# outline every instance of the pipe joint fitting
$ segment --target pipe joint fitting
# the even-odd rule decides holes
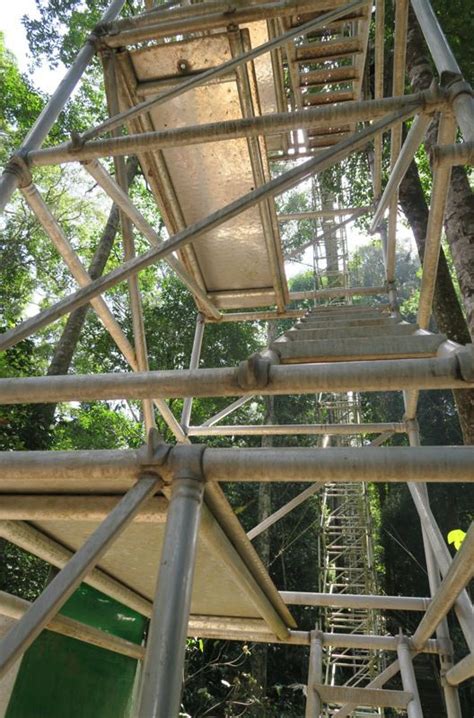
[[[167,468],[172,481],[183,479],[192,480],[204,483],[205,479],[203,464],[203,458],[206,446],[197,444],[184,444],[173,447],[167,459]]]
[[[313,641],[320,641],[322,645],[324,642],[324,633],[318,629],[315,629],[310,632],[310,640]]]
[[[164,467],[167,461],[171,449],[171,445],[165,443],[163,439],[157,430],[153,428],[149,430],[147,443],[138,450],[138,457],[142,472],[150,472],[157,473],[157,467]]]
[[[429,88],[421,93],[423,97],[423,111],[427,114],[431,115],[439,111],[441,105],[445,105],[449,104],[451,100],[449,91],[445,85],[439,83],[434,79]]]
[[[74,152],[82,150],[85,145],[85,141],[79,133],[75,132],[71,132],[70,137],[70,143],[68,148],[70,152]]]
[[[417,433],[419,432],[419,424],[417,419],[410,419],[405,416],[402,418],[406,425],[406,429],[408,433],[409,432],[413,431]]]
[[[259,353],[254,353],[247,360],[240,362],[237,373],[237,380],[241,389],[246,390],[252,390],[263,389],[268,385],[270,377],[270,368],[273,362],[270,357],[266,357]]]
[[[452,667],[453,647],[452,641],[448,637],[444,638],[437,638],[437,642],[442,673],[444,673]]]
[[[27,157],[27,153],[17,152],[19,153],[14,154],[7,163],[4,169],[4,173],[15,175],[18,179],[20,188],[24,188],[32,184],[32,177]]]
[[[464,78],[461,74],[448,71],[444,71],[441,75],[440,80],[442,89],[448,92],[447,93],[449,101],[452,104],[457,97],[461,94],[467,94],[471,96],[474,96],[473,88]]]
[[[455,354],[457,360],[460,373],[463,380],[470,383],[474,383],[474,344],[470,343],[458,350]]]

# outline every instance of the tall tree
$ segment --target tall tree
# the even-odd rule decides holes
[[[445,228],[446,236],[452,255],[458,279],[471,337],[474,341],[474,198],[465,168],[460,166],[452,169],[445,216]],[[414,91],[421,91],[429,88],[434,78],[432,66],[420,27],[414,13],[410,9],[407,39],[407,69],[410,82]],[[438,121],[437,117],[432,123],[426,135],[425,148],[430,158],[437,139]]]

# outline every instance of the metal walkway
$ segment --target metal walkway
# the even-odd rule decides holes
[[[385,706],[406,710],[410,718],[423,716],[411,659],[421,652],[438,654],[448,718],[461,718],[456,686],[473,674],[474,627],[471,601],[465,589],[474,565],[474,527],[453,561],[430,509],[425,481],[473,481],[473,447],[420,447],[416,416],[419,389],[474,388],[473,351],[428,331],[450,167],[471,157],[474,128],[473,99],[427,0],[411,0],[441,78],[451,82],[415,95],[403,95],[408,1],[395,2],[393,97],[383,97],[384,2],[349,2],[290,0],[186,3],[152,7],[132,18],[118,18],[124,0],[114,1],[0,180],[0,208],[18,187],[78,283],[79,290],[0,336],[3,351],[89,301],[131,367],[128,374],[0,379],[0,401],[5,404],[141,398],[149,441],[142,450],[0,453],[0,535],[62,569],[33,606],[19,606],[14,597],[0,596],[0,611],[20,621],[0,642],[0,668],[3,675],[51,620],[59,632],[68,630],[55,614],[82,580],[152,620],[146,648],[138,651],[119,638],[94,635],[106,648],[144,659],[138,713],[141,718],[169,718],[178,715],[186,635],[311,646],[306,716],[380,715]],[[431,596],[417,598],[366,594],[365,565],[325,563],[332,576],[318,593],[284,592],[275,587],[250,540],[314,492],[322,490],[333,517],[324,526],[328,558],[337,520],[366,536],[363,511],[352,511],[364,495],[363,483],[375,481],[407,481],[421,521]],[[124,262],[109,274],[92,281],[34,183],[35,166],[79,162],[121,210]],[[395,253],[398,186],[435,112],[442,113],[417,325],[407,324],[397,306]],[[163,259],[193,294],[198,311],[190,370],[149,372],[138,273]],[[382,424],[362,424],[353,412],[335,424],[224,426],[219,422],[254,395],[301,394],[354,397],[362,391],[404,391],[405,416]],[[364,208],[316,206],[298,215],[278,215],[275,198],[373,143],[374,152],[374,205]],[[206,323],[293,318],[296,325],[261,353],[243,359],[239,367],[199,369],[200,352]],[[102,61],[110,119],[59,146],[40,147],[94,53]],[[332,229],[322,224],[326,283],[312,292],[289,292],[284,267],[291,253],[281,244],[280,223],[308,219],[341,218]],[[300,481],[311,485],[247,536],[219,487],[219,482]],[[349,287],[343,228],[355,217],[371,211],[375,232],[389,209],[388,226],[382,233],[386,286]],[[301,434],[360,438],[312,448],[214,449],[191,443],[191,436]],[[163,242],[127,194],[124,155],[136,154],[170,237]],[[370,615],[391,609],[420,611],[421,620],[413,636],[392,637],[376,631]],[[133,347],[101,295],[128,278],[134,334]],[[192,397],[229,396],[230,406],[198,427],[191,424]],[[328,626],[300,631],[287,606],[295,604],[327,607]],[[471,653],[454,667],[445,617],[452,605]],[[382,194],[382,133],[391,134],[391,173]],[[361,97],[368,61],[375,62],[375,97]],[[178,442],[164,445],[154,429],[157,410]],[[395,432],[407,433],[411,447],[385,448],[380,444]],[[135,255],[134,228],[151,243],[147,253]],[[379,296],[377,304],[340,304],[347,298]],[[174,416],[166,400],[184,397],[182,417]],[[386,690],[383,685],[400,671],[403,691]],[[352,678],[330,667],[350,656]],[[405,143],[401,143],[401,123],[415,117]],[[108,173],[100,159],[114,157],[115,177]],[[359,617],[349,631],[340,629],[348,614]],[[373,56],[367,55],[370,22],[374,28]],[[74,629],[83,641],[93,640],[86,626]],[[365,446],[361,436],[379,434],[372,446]],[[313,298],[318,305],[308,312],[300,302]],[[465,141],[456,144],[456,118]],[[344,591],[327,590],[343,581]],[[362,656],[363,669],[352,670]]]

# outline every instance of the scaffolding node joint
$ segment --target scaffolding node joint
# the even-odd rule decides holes
[[[456,355],[461,376],[463,380],[470,383],[474,382],[474,344],[470,343],[456,351]]]
[[[250,390],[263,389],[268,385],[270,378],[270,368],[273,362],[271,358],[258,353],[255,353],[246,360],[240,362],[237,373],[238,385],[244,390]]]
[[[147,443],[145,444],[139,449],[138,454],[139,463],[144,471],[149,470],[156,472],[157,467],[163,467],[167,461],[169,453],[172,447],[170,444],[165,443],[162,437],[156,428],[153,428],[149,430]]]
[[[32,183],[32,177],[29,164],[28,162],[27,153],[23,151],[20,151],[11,156],[4,169],[4,174],[12,174],[17,177],[20,187],[23,188],[30,186]]]
[[[204,453],[207,447],[201,444],[180,444],[173,447],[169,453],[167,459],[167,468],[172,481],[185,479],[202,482],[206,481],[203,465],[203,459]]]

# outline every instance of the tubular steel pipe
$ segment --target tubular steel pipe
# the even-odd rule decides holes
[[[86,169],[107,194],[120,208],[123,213],[137,228],[146,238],[153,247],[162,248],[165,244],[129,198],[128,194],[123,190],[105,170],[100,163],[94,160],[84,164]],[[167,263],[190,291],[200,301],[207,311],[209,317],[220,320],[221,314],[209,299],[207,295],[188,273],[177,258],[169,254],[165,259]]]
[[[366,688],[381,688],[392,678],[399,672],[399,661],[397,660],[392,663],[374,679],[367,684]],[[357,704],[346,704],[332,714],[334,718],[346,718],[354,713],[352,712],[357,708]]]
[[[298,319],[302,317],[306,314],[306,310],[288,310],[282,313],[275,311],[258,311],[246,312],[224,313],[219,321],[223,323],[230,322],[255,321],[272,321],[284,319]],[[205,319],[209,323],[215,323],[215,320]]]
[[[221,10],[204,16],[198,13],[195,17],[178,18],[169,22],[143,26],[131,25],[129,29],[115,24],[104,27],[108,32],[106,41],[107,47],[113,47],[133,44],[147,40],[215,29],[223,29],[227,27],[230,21],[234,24],[239,25],[272,18],[287,17],[296,13],[312,12],[315,6],[306,1],[301,3],[296,0],[281,0],[281,2],[270,2],[258,7],[242,8],[235,8],[233,3],[230,11],[229,6],[221,7]],[[327,0],[320,0],[319,9],[324,10],[334,7],[334,3]],[[347,20],[355,19],[353,14],[346,11]],[[207,3],[203,5],[203,10]]]
[[[213,123],[125,135],[119,137],[87,141],[81,148],[70,142],[30,152],[26,158],[32,165],[45,166],[70,162],[81,162],[113,156],[119,156],[168,148],[185,147],[190,145],[271,134],[301,129],[308,129],[326,126],[330,123],[367,121],[380,119],[387,114],[405,108],[410,108],[413,113],[426,109],[432,111],[446,107],[446,100],[427,91],[417,93],[375,100],[349,101],[339,105],[307,108],[301,113],[285,112]],[[320,216],[322,212],[305,212],[292,215],[282,215],[278,217],[279,221],[288,221],[294,219],[305,219],[309,216]],[[333,210],[342,215],[350,214],[350,210]],[[363,209],[370,211],[371,207],[359,208],[354,207],[352,211]]]
[[[200,517],[204,491],[204,482],[201,477],[183,468],[174,478],[162,552],[155,599],[142,676],[139,715],[148,718],[170,718],[179,714],[185,650]]]
[[[208,481],[223,482],[287,482],[314,483],[320,481],[412,482],[410,489],[418,497],[417,482],[473,482],[474,447],[466,446],[453,447],[434,446],[417,448],[407,447],[310,448],[224,449],[207,448],[203,457],[203,470]],[[40,451],[0,452],[1,485],[44,480],[60,482],[59,486],[75,485],[78,480],[110,483],[120,491],[139,475],[142,460],[136,451],[99,450],[95,451]],[[442,541],[444,555],[450,555],[447,547],[427,518],[430,534],[435,542],[435,550],[447,573],[449,560],[439,556],[438,541]],[[422,501],[420,510],[424,516],[426,508]],[[167,470],[165,464],[160,470],[163,475]],[[170,448],[171,457],[176,449]]]
[[[215,631],[210,628],[200,632],[201,637],[216,638],[230,640],[292,645],[301,645],[310,646],[310,632],[290,630],[287,638],[280,639],[273,634],[266,631],[254,631],[250,632],[233,630]],[[382,636],[362,634],[328,633],[322,633],[324,646],[333,646],[339,648],[352,648],[365,650],[386,651],[396,652],[398,639],[391,636]],[[429,654],[437,654],[441,651],[437,640],[430,640],[425,646],[423,652]]]
[[[445,675],[445,677],[449,685],[456,686],[474,676],[474,654],[470,653],[463,659],[453,666]]]
[[[65,616],[58,614],[44,627],[48,630],[107,650],[139,660],[143,659],[145,649],[141,646]],[[30,602],[16,596],[0,591],[0,614],[17,620],[21,619],[31,606]]]
[[[318,235],[308,242],[302,245],[293,251],[285,255],[285,260],[290,260],[310,247],[315,245],[320,242],[328,239],[335,234],[345,226],[353,222],[366,213],[366,210],[362,209],[360,210],[356,210],[353,214],[337,223],[336,223],[325,232],[319,235]]]
[[[160,24],[164,19],[181,19],[185,21],[189,20],[189,3],[180,4],[178,1],[167,5],[172,5],[171,9],[165,9],[167,4],[156,6],[152,12],[142,12],[132,17],[120,19],[106,28],[111,32],[119,32],[130,29],[137,29],[156,24],[157,20]],[[224,0],[207,0],[206,2],[198,3],[192,7],[193,16],[229,12],[229,3]],[[282,11],[291,14],[296,12],[311,11],[313,5],[307,0],[287,0],[283,3],[279,3]],[[236,12],[247,9],[251,6],[267,7],[274,8],[274,3],[269,0],[233,0],[232,7]],[[324,9],[333,5],[326,0],[322,0],[321,5]]]
[[[470,165],[474,164],[474,141],[456,144],[446,145],[438,145],[433,148],[433,162],[435,166],[439,164],[460,165],[468,164]]]
[[[189,369],[192,371],[198,368],[200,359],[204,332],[205,324],[203,317],[199,312],[196,317],[195,333],[194,336]],[[193,398],[192,396],[184,398],[184,400],[181,418],[181,424],[186,431],[191,417]]]
[[[312,219],[331,218],[352,214],[357,210],[365,210],[367,213],[373,210],[373,206],[364,206],[362,207],[338,208],[335,209],[313,210],[289,213],[279,213],[277,216],[279,222],[282,223],[292,221],[296,221]],[[304,111],[303,118],[306,114],[307,110]],[[319,108],[307,108],[310,110]],[[341,106],[345,107],[346,103]],[[333,108],[337,109],[338,105]]]
[[[308,669],[307,692],[305,711],[305,718],[319,718],[322,706],[320,697],[315,689],[315,684],[320,684],[322,681],[322,663],[323,657],[322,634],[318,631],[311,631],[309,664]]]
[[[104,121],[90,130],[82,134],[81,141],[86,141],[102,133],[123,125],[128,121],[156,107],[164,102],[175,98],[191,90],[232,71],[266,53],[278,48],[294,38],[316,29],[324,27],[327,23],[344,16],[353,10],[366,5],[366,0],[355,0],[347,5],[314,18],[303,24],[291,29],[279,36],[217,66],[193,76],[158,96],[142,102],[129,109],[122,112],[115,116]],[[127,44],[130,33],[125,31],[119,41],[119,46],[123,47]],[[111,36],[107,37],[107,43],[111,48],[119,36]],[[230,20],[237,25],[238,21],[235,16],[231,18],[227,17],[224,23],[227,27]],[[160,31],[159,25],[152,31],[156,38],[156,31]],[[204,29],[200,18],[200,30]]]
[[[410,597],[398,596],[341,594],[311,593],[288,591],[280,591],[280,595],[286,604],[291,605],[350,608],[356,609],[361,608],[367,609],[392,610],[425,611],[428,607],[431,599],[422,597]]]
[[[0,536],[10,542],[58,568],[62,569],[72,558],[74,553],[29,524],[16,521],[0,521]],[[99,569],[92,569],[84,579],[84,582],[145,616],[149,617],[151,613],[151,603],[142,596],[120,582],[106,574]]]
[[[255,538],[294,509],[308,498],[313,495],[322,488],[322,484],[313,484],[279,509],[265,518],[265,519],[255,526],[246,534],[250,541]]]
[[[18,150],[18,154],[23,156],[32,150],[39,148],[68,100],[81,76],[95,54],[95,36],[91,35],[79,52],[71,66],[35,122]],[[7,168],[0,180],[0,212],[4,209],[15,189],[19,186],[20,180],[19,176]],[[113,0],[108,8],[101,18],[100,23],[107,23],[117,18],[126,0]]]
[[[204,422],[203,421],[202,427],[210,427],[219,421],[232,413],[249,401],[254,398],[252,394],[248,396],[241,397],[220,411]]]
[[[451,564],[430,605],[412,637],[412,645],[416,650],[420,650],[424,643],[435,631],[438,625],[447,614],[455,602],[459,594],[468,584],[474,573],[474,522],[468,531],[461,547]]]
[[[204,470],[208,480],[220,482],[229,481],[235,482],[284,481],[304,482],[327,481],[356,481],[364,479],[368,482],[431,481],[474,481],[474,447],[425,447],[415,448],[407,447],[385,448],[359,447],[355,449],[336,448],[316,449],[212,449],[204,452]]]
[[[81,581],[94,566],[107,549],[132,520],[134,515],[143,503],[156,491],[160,481],[157,475],[144,475],[122,499],[107,518],[91,535],[65,566],[54,578],[21,619],[0,642],[0,675],[4,675],[17,659],[31,644],[41,631],[57,613],[66,600],[70,597]]]
[[[0,379],[0,404],[40,403],[73,401],[135,399],[153,397],[170,398],[254,395],[255,387],[244,389],[239,383],[237,368],[214,368],[197,370],[153,371],[145,373],[119,373],[88,375],[70,375]],[[412,389],[465,389],[474,387],[474,381],[465,381],[461,378],[459,364],[456,356],[440,358],[381,360],[300,365],[274,365],[269,368],[269,383],[258,390],[259,395],[305,394],[318,392],[373,391],[396,391]]]
[[[104,520],[117,504],[119,500],[119,496],[87,495],[75,495],[71,496],[59,495],[32,495],[18,494],[16,495],[2,495],[0,503],[0,521],[66,521],[99,522]],[[153,497],[135,514],[134,523],[165,523],[168,501],[162,497]]]
[[[71,273],[80,286],[88,286],[91,282],[90,276],[59,225],[47,206],[35,185],[31,184],[22,188],[22,193],[31,209],[65,262]],[[92,307],[130,366],[134,371],[138,371],[139,367],[137,356],[134,349],[102,297],[95,297],[91,302]],[[185,438],[183,431],[166,404],[163,400],[157,399],[155,403],[164,420],[179,442],[183,442]],[[150,424],[152,418],[150,415],[148,423]]]
[[[424,552],[431,598],[438,592],[440,583],[440,572],[433,548],[419,510],[419,516],[421,527]],[[446,706],[447,718],[461,718],[461,710],[458,692],[456,688],[449,685],[446,680],[441,681]],[[451,645],[448,623],[446,619],[442,619],[436,629],[436,637],[440,644],[447,647]],[[417,447],[421,445],[418,423],[416,419],[408,419],[407,424],[410,446]],[[452,656],[447,648],[440,656],[440,667],[443,674],[452,666]],[[426,484],[421,486],[421,494],[427,507],[429,508],[429,499],[428,490]],[[406,414],[410,417],[410,397],[404,396]],[[416,395],[411,416],[416,417]]]
[[[280,194],[298,184],[315,173],[326,169],[362,147],[379,132],[386,130],[411,115],[411,110],[402,110],[383,119],[345,139],[317,156],[271,180],[195,223],[176,233],[171,239],[135,258],[125,262],[119,267],[108,274],[97,279],[54,305],[3,334],[0,339],[0,349],[6,349],[43,327],[47,326],[62,316],[71,312],[117,284],[190,243],[207,232],[221,225],[267,198]]]
[[[341,297],[369,296],[385,295],[387,292],[386,287],[380,286],[375,286],[371,287],[349,287],[347,288],[341,287],[318,290],[300,291],[290,292],[289,297],[290,301],[310,299],[323,300],[323,299]]]
[[[407,431],[404,423],[374,423],[372,424],[293,424],[269,425],[230,425],[206,426],[190,426],[187,433],[188,436],[208,436],[283,435],[354,435],[389,431],[393,433],[403,433]]]
[[[400,668],[403,690],[412,694],[412,697],[408,704],[406,709],[408,718],[423,718],[423,714],[415,675],[413,667],[412,658],[409,644],[406,638],[401,637],[397,647],[397,651]]]
[[[426,131],[432,120],[432,116],[422,113],[417,115],[409,131],[400,153],[390,173],[390,175],[382,196],[377,207],[369,232],[372,233],[376,231],[383,217],[385,211],[392,198],[397,191],[402,180],[405,175],[408,168],[425,135]]]
[[[412,483],[407,478],[409,489],[415,504],[424,531],[431,545],[432,551],[440,572],[443,577],[447,575],[452,561],[448,548],[432,513],[427,498],[426,486]],[[474,651],[474,614],[472,604],[467,592],[463,590],[458,596],[455,603],[455,611],[469,649]],[[419,448],[411,448],[410,451],[419,451]]]
[[[450,73],[457,75],[462,86],[460,92],[453,98],[453,109],[459,126],[466,142],[474,141],[474,98],[470,89],[463,81],[460,68],[436,17],[429,0],[411,0],[412,6],[439,74]]]

